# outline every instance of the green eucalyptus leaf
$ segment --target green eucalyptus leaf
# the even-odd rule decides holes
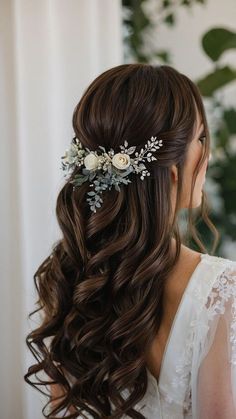
[[[132,182],[128,179],[123,179],[123,183],[127,185],[129,183],[130,183]]]
[[[88,178],[88,177],[83,176],[79,175],[76,175],[74,179],[73,179],[71,183],[75,185],[76,186],[80,186],[89,179]]]
[[[164,8],[168,8],[170,5],[171,7],[172,1],[170,0],[163,0],[162,3],[162,7]]]
[[[228,66],[223,66],[225,67],[217,68],[216,70],[202,78],[197,81],[196,82],[203,96],[209,97],[218,89],[222,87],[235,80],[236,78],[236,70],[231,68]]]
[[[170,26],[173,26],[175,22],[175,17],[173,13],[170,13],[165,17],[164,22],[166,23]]]
[[[236,48],[236,33],[227,29],[218,27],[219,28],[214,28],[205,33],[202,39],[202,44],[203,48],[206,53],[213,61],[217,61],[222,54],[229,49]]]
[[[236,155],[229,155],[227,159],[226,160],[221,162],[222,171],[222,175],[218,177],[217,181],[221,186],[222,198],[223,196],[225,209],[227,214],[236,214],[236,200],[231,198],[236,195],[235,194],[236,186]]]
[[[135,23],[139,28],[139,30],[141,30],[145,28],[151,24],[150,20],[144,12],[142,7],[142,3],[144,3],[144,0],[136,0],[136,2],[133,2],[133,7],[134,19]]]
[[[91,172],[89,176],[90,181],[91,181],[96,177],[97,173],[95,172]]]
[[[154,55],[159,58],[162,59],[163,62],[167,63],[171,63],[170,52],[166,50],[161,50],[157,51]]]
[[[221,125],[218,128],[215,133],[217,144],[218,147],[223,149],[224,150],[226,149],[229,139],[229,135],[230,135],[226,124],[222,121]]]
[[[111,173],[112,175],[113,169],[111,165],[108,165],[107,169],[107,173],[110,175]]]
[[[82,171],[83,174],[88,175],[91,173],[94,173],[89,170],[85,168],[83,168]]]
[[[234,108],[228,108],[230,109],[225,109],[224,112],[223,116],[228,128],[229,133],[232,134],[236,134],[236,109]]]
[[[182,0],[181,3],[181,5],[187,6],[191,6],[191,0]]]

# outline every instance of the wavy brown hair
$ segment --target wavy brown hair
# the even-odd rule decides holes
[[[89,181],[74,189],[69,177],[59,192],[56,204],[56,213],[62,236],[52,247],[52,253],[41,264],[33,277],[38,295],[37,308],[29,314],[29,318],[36,313],[40,314],[40,324],[25,337],[27,345],[37,361],[24,376],[25,381],[50,398],[43,410],[44,417],[54,419],[56,414],[65,410],[68,414],[67,418],[87,417],[98,418],[120,418],[125,414],[132,418],[145,418],[134,406],[144,397],[147,387],[147,375],[145,355],[157,334],[163,315],[163,291],[166,280],[179,259],[181,244],[191,236],[201,251],[207,252],[196,229],[196,219],[200,216],[214,235],[213,254],[219,239],[218,232],[208,217],[209,207],[204,189],[201,204],[196,212],[192,206],[192,198],[196,177],[200,168],[210,151],[210,136],[202,99],[197,86],[185,75],[168,65],[155,66],[144,64],[123,64],[105,71],[94,80],[85,91],[73,114],[73,127],[76,137],[91,150],[97,150],[99,145],[119,153],[125,138],[139,152],[151,135],[163,140],[163,147],[158,151],[157,160],[145,164],[151,175],[142,181],[136,174],[130,174],[131,183],[121,186],[120,192],[114,188],[103,193],[103,203],[96,213],[92,213],[86,201]],[[182,236],[179,226],[180,202],[183,180],[183,170],[189,145],[194,135],[197,109],[203,121],[206,137],[202,155],[194,173],[187,219],[188,235]],[[178,172],[177,198],[174,213],[171,203],[171,168],[173,164],[177,166]],[[57,399],[44,390],[51,384],[57,384],[62,391]],[[123,396],[123,391],[128,389],[131,395],[126,400]],[[171,240],[176,240],[176,251],[173,255]],[[30,380],[32,375],[38,378],[37,383]],[[81,170],[76,167],[72,177]],[[44,375],[43,379],[38,377],[40,371]],[[46,414],[46,408],[51,404],[51,408]]]

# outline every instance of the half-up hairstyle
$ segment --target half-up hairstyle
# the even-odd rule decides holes
[[[151,175],[142,181],[134,172],[129,175],[131,183],[121,186],[120,192],[114,188],[103,193],[103,203],[96,213],[91,212],[86,199],[89,188],[89,181],[74,189],[70,179],[66,181],[59,193],[56,204],[56,213],[62,236],[54,245],[51,254],[40,265],[34,276],[34,280],[38,295],[37,308],[29,317],[37,312],[41,313],[41,324],[26,337],[26,343],[37,361],[24,376],[25,381],[50,398],[43,410],[44,417],[52,419],[65,409],[69,418],[121,418],[124,414],[132,418],[145,418],[134,407],[145,395],[148,381],[145,356],[158,332],[163,316],[163,294],[165,282],[179,259],[181,244],[185,240],[181,235],[178,221],[183,180],[183,170],[189,145],[194,136],[197,110],[202,118],[206,139],[201,158],[197,165],[193,176],[188,217],[188,231],[202,252],[209,252],[201,241],[195,228],[192,207],[193,190],[198,172],[210,151],[210,137],[202,99],[197,86],[186,76],[167,65],[155,66],[144,64],[124,64],[107,70],[95,79],[85,91],[73,114],[73,128],[76,136],[86,148],[96,151],[99,145],[120,153],[120,147],[126,139],[130,147],[135,145],[138,153],[152,135],[163,140],[163,145],[158,151],[156,161],[144,162]],[[215,250],[219,234],[208,216],[206,195],[203,189],[199,214],[215,237],[212,254]],[[172,180],[170,167],[175,164],[179,172],[176,204],[173,212],[171,201]],[[44,390],[52,383],[57,384],[61,390],[61,394],[57,399]],[[41,371],[47,377],[31,382],[30,376],[36,376]],[[131,396],[126,400],[122,395],[124,390],[129,390]],[[176,253],[171,246],[172,238],[176,241]],[[71,178],[82,169],[76,167]],[[52,403],[51,410],[46,413],[46,407]]]

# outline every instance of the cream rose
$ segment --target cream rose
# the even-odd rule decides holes
[[[84,159],[84,164],[87,170],[89,170],[96,169],[99,163],[98,157],[95,155],[91,153],[87,155]]]
[[[130,156],[124,153],[118,153],[114,155],[112,159],[112,164],[117,168],[122,170],[128,168],[130,165]]]

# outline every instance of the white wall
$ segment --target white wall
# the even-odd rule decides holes
[[[0,419],[42,419],[41,407],[40,394],[23,382],[23,375],[33,360],[27,351],[24,339],[32,324],[27,319],[28,313],[33,310],[36,297],[33,282],[33,275],[41,262],[51,251],[52,244],[60,235],[55,217],[55,203],[57,194],[63,180],[60,159],[71,140],[73,132],[71,119],[73,110],[85,88],[99,74],[106,69],[122,63],[123,59],[121,28],[120,0],[39,0],[0,0],[0,97],[0,111],[1,153],[0,176],[1,204],[0,208],[1,248],[1,267],[2,279],[0,285],[1,316],[0,321],[1,334],[0,389]]]

